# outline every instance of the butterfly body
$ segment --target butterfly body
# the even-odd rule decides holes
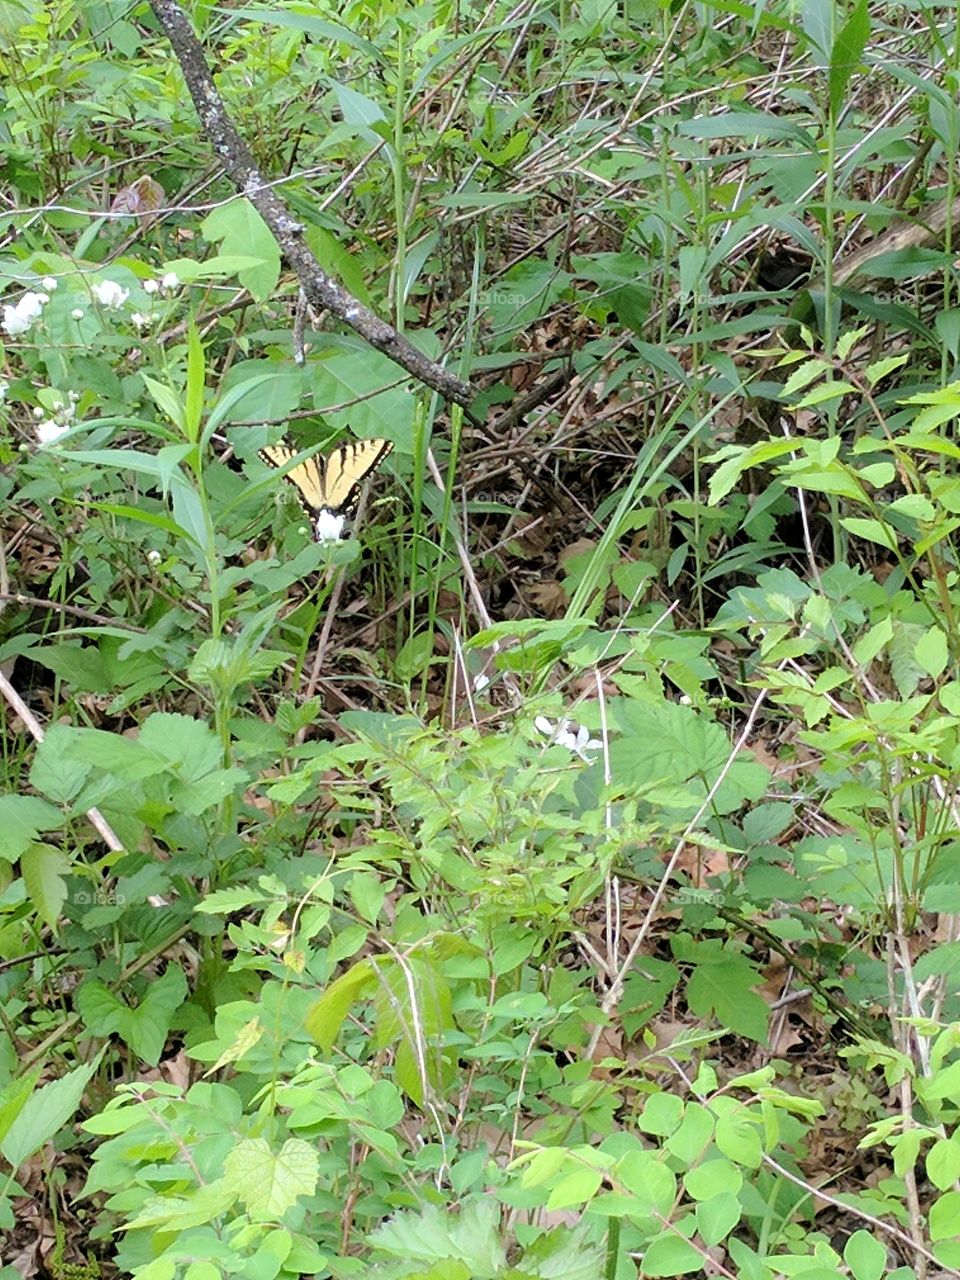
[[[380,438],[352,441],[340,446],[325,457],[312,456],[298,462],[286,472],[286,477],[294,487],[301,505],[313,522],[315,536],[321,541],[337,540],[341,535],[346,521],[356,508],[364,480],[379,467],[394,447],[391,441]],[[285,442],[263,447],[260,455],[272,466],[283,469],[298,456]]]

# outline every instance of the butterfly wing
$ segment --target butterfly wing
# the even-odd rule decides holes
[[[357,503],[361,487],[365,479],[380,466],[393,448],[392,442],[381,438],[354,441],[341,446],[328,455],[323,472],[321,507],[338,514],[351,512]]]
[[[294,486],[301,504],[307,514],[313,516],[325,506],[324,495],[324,471],[320,460],[316,457],[310,457],[302,461],[286,473],[286,477]],[[283,442],[266,446],[261,450],[261,455],[268,464],[277,468],[282,468],[292,461],[297,454]]]

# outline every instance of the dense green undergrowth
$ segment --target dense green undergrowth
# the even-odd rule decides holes
[[[470,416],[446,406],[356,335],[306,311],[262,217],[221,178],[157,19],[145,4],[0,4],[0,208],[3,790],[0,800],[0,1277],[130,1275],[139,1280],[367,1276],[443,1280],[721,1275],[760,1280],[960,1274],[960,898],[958,589],[960,329],[951,241],[958,130],[956,7],[726,3],[467,7],[306,4],[190,10],[227,106],[325,271],[477,389]],[[388,439],[395,447],[350,539],[318,543],[260,448],[281,438],[314,452],[351,437]],[[848,273],[851,251],[900,215],[928,222],[945,200],[944,238],[891,246]]]

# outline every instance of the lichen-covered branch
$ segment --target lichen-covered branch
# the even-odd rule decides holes
[[[467,407],[473,395],[470,385],[435,363],[324,272],[302,237],[303,227],[290,214],[285,205],[259,169],[250,150],[234,126],[216,88],[202,50],[187,17],[176,0],[151,0],[151,7],[171,43],[182,70],[205,133],[212,142],[215,153],[240,194],[250,200],[270,228],[291,268],[296,274],[309,304],[317,310],[327,310],[417,379],[438,392],[444,399]]]

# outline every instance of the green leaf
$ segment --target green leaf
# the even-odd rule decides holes
[[[67,1123],[79,1107],[86,1086],[98,1069],[103,1053],[102,1049],[90,1063],[76,1068],[61,1078],[34,1091],[24,1104],[0,1143],[0,1152],[15,1171],[25,1160],[35,1153]]]
[[[319,1177],[319,1156],[315,1145],[298,1138],[287,1138],[279,1152],[274,1152],[265,1138],[241,1140],[227,1155],[224,1162],[224,1182],[239,1197],[254,1220],[267,1221],[281,1217],[300,1197],[314,1195]]]
[[[60,910],[67,895],[66,877],[71,869],[70,859],[60,850],[42,843],[35,843],[26,850],[20,860],[20,868],[27,894],[39,916],[53,931],[57,930]]]
[[[458,1216],[445,1207],[429,1205],[419,1211],[402,1212],[369,1234],[367,1239],[374,1248],[405,1261],[434,1263],[446,1260],[466,1262],[472,1269],[472,1280],[493,1280],[506,1265],[506,1255],[500,1238],[499,1207],[495,1201],[474,1198],[462,1207]]]
[[[687,1167],[700,1160],[714,1136],[715,1126],[715,1117],[698,1102],[687,1103],[682,1124],[678,1130],[668,1138],[665,1144],[667,1151]]]
[[[591,1200],[599,1188],[603,1179],[602,1170],[586,1167],[581,1167],[568,1172],[550,1191],[546,1204],[547,1213],[583,1204]]]
[[[651,1094],[645,1101],[642,1113],[636,1124],[640,1131],[666,1137],[675,1131],[681,1124],[684,1112],[684,1104],[682,1099],[676,1095],[665,1092]]]
[[[42,1073],[42,1067],[37,1066],[22,1076],[9,1080],[0,1093],[0,1144],[9,1131],[14,1121],[23,1109]]]
[[[944,1191],[960,1178],[960,1135],[955,1133],[949,1138],[938,1139],[926,1154],[925,1165],[928,1178],[938,1190]]]
[[[688,1241],[672,1232],[666,1232],[655,1238],[644,1250],[641,1265],[642,1275],[653,1277],[664,1277],[682,1275],[702,1270],[705,1260],[704,1254],[695,1249]]]
[[[934,1202],[929,1213],[929,1227],[931,1241],[941,1241],[960,1235],[960,1192],[948,1191]]]
[[[949,658],[949,654],[946,636],[939,627],[932,626],[925,630],[915,646],[914,655],[920,668],[934,678],[940,675],[946,668]]]
[[[142,379],[157,407],[187,436],[186,426],[182,404],[176,392],[172,389],[145,374],[141,374]],[[118,460],[118,465],[122,465]]]
[[[715,1016],[720,1022],[739,1034],[744,1035],[760,1043],[766,1043],[769,1014],[769,1007],[750,987],[760,984],[760,975],[748,961],[731,951],[725,951],[699,962],[687,985],[687,1001],[692,1011],[700,1017]]]
[[[868,541],[874,542],[888,550],[896,551],[898,546],[897,539],[893,531],[889,526],[878,520],[870,518],[854,517],[845,517],[840,520],[840,524],[849,532]]]
[[[611,1177],[630,1193],[632,1202],[631,1211],[642,1217],[656,1218],[669,1215],[676,1193],[676,1177],[663,1161],[648,1151],[635,1150],[627,1152],[618,1159],[611,1172]]]
[[[140,1058],[154,1067],[159,1061],[175,1014],[187,997],[188,991],[186,979],[180,967],[171,962],[159,979],[149,984],[141,1004],[135,1009],[126,1008],[119,1031],[123,1039]]]
[[[869,37],[870,21],[866,0],[856,0],[850,15],[838,34],[831,50],[828,75],[830,116],[836,121],[844,104],[844,95],[850,79],[861,60],[866,43]]]
[[[366,957],[328,986],[326,990],[313,1005],[306,1016],[305,1023],[307,1031],[326,1053],[330,1053],[342,1024],[352,1004],[359,999],[368,997],[376,982],[373,961]]]
[[[12,863],[37,839],[41,830],[55,830],[63,824],[63,816],[59,809],[39,797],[19,795],[0,795],[0,857]]]
[[[694,1200],[707,1200],[722,1193],[738,1194],[743,1184],[743,1176],[738,1167],[729,1160],[721,1158],[706,1159],[684,1173],[683,1181],[686,1192]]]
[[[756,1123],[744,1109],[735,1109],[718,1117],[715,1136],[718,1149],[731,1160],[740,1165],[755,1169],[759,1167],[762,1161],[763,1151],[761,1136]]]
[[[236,1193],[227,1186],[225,1179],[221,1178],[195,1189],[186,1195],[151,1196],[142,1205],[138,1213],[124,1224],[128,1231],[151,1227],[182,1232],[191,1227],[204,1226],[223,1214],[236,1201]]]
[[[192,319],[188,327],[187,370],[184,412],[184,423],[187,439],[192,443],[198,442],[203,412],[206,364],[204,350],[195,322]]]
[[[280,252],[276,241],[260,214],[246,198],[239,198],[211,211],[200,225],[201,233],[208,242],[220,242],[222,252],[258,258],[258,265],[238,270],[237,278],[257,301],[265,301],[272,293],[278,281],[281,267]]]
[[[740,1221],[741,1209],[739,1197],[731,1192],[722,1192],[708,1199],[701,1201],[696,1207],[696,1219],[699,1232],[705,1244],[712,1247],[720,1243]]]
[[[843,1253],[844,1260],[850,1268],[853,1280],[879,1280],[885,1273],[887,1266],[886,1249],[880,1240],[866,1230],[861,1229],[854,1232],[847,1240]]]

